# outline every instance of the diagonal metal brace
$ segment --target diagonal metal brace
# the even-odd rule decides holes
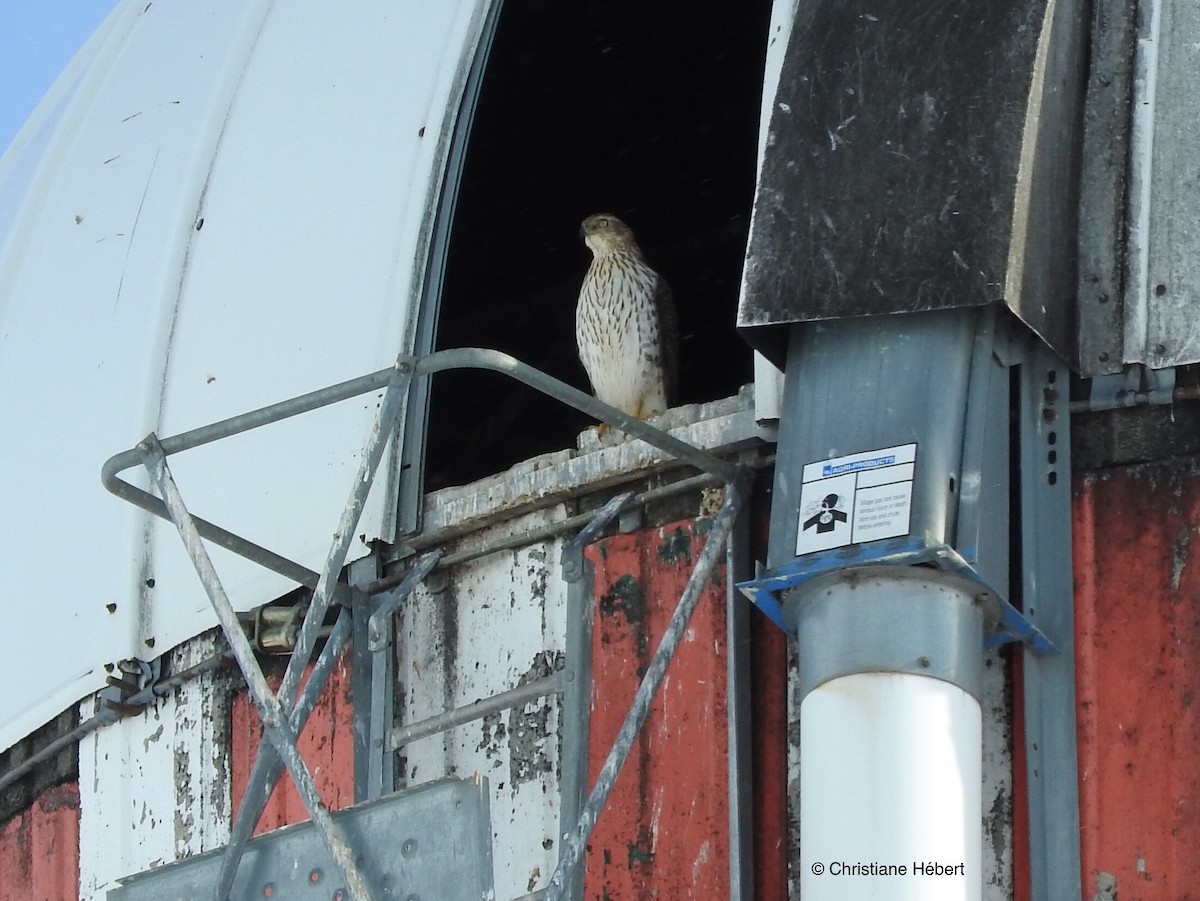
[[[277,754],[259,752],[254,762],[221,864],[214,895],[217,901],[226,901],[232,889],[241,856],[283,771],[283,764]],[[290,726],[296,735],[301,733],[332,670],[349,640],[352,627],[352,614],[348,608],[343,608],[327,641],[299,695],[289,717]]]
[[[566,545],[563,551],[564,555],[572,551],[579,550],[596,539],[600,533],[624,508],[634,496],[634,491],[626,491],[618,494],[612,498],[597,511],[587,525],[576,534]]]
[[[287,768],[300,795],[327,847],[345,878],[353,897],[359,901],[368,901],[370,893],[356,865],[353,855],[317,791],[313,778],[296,747],[296,734],[282,709],[278,698],[271,690],[254,656],[253,650],[242,629],[236,613],[221,583],[206,549],[167,465],[165,454],[156,437],[152,434],[138,445],[145,467],[159,490],[167,510],[176,527],[208,595],[234,657],[242,672],[263,724],[264,733]]]
[[[368,649],[372,652],[380,651],[390,644],[391,631],[388,625],[390,618],[403,600],[421,583],[437,564],[442,556],[440,552],[436,551],[424,555],[406,575],[400,585],[388,592],[380,601],[378,606],[368,620]]]
[[[741,475],[727,486],[724,504],[714,521],[704,548],[699,556],[662,639],[646,670],[630,708],[575,825],[563,844],[558,864],[546,888],[546,901],[560,901],[565,895],[601,812],[638,734],[650,712],[650,707],[684,635],[714,566],[720,557],[742,507],[746,477]]]
[[[286,707],[296,692],[334,594],[338,589],[338,579],[384,449],[397,424],[411,368],[407,362],[399,360],[389,373],[386,391],[360,458],[358,470],[322,571],[317,580],[313,598],[297,638],[295,647],[286,669],[278,696]],[[226,901],[220,890],[231,886],[245,843],[238,844],[231,840],[227,848],[215,900]],[[270,755],[270,747],[265,744],[260,747],[254,768],[265,770],[271,765],[260,760]],[[356,898],[367,898],[351,885],[352,892]],[[335,851],[334,858],[340,861]]]

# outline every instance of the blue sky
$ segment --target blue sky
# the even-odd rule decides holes
[[[6,148],[40,99],[75,53],[114,7],[119,0],[0,0],[0,151]]]

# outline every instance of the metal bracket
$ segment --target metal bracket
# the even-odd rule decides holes
[[[457,899],[471,901],[493,896],[488,784],[485,778],[469,780],[445,780],[424,785],[392,796],[334,813],[333,819],[364,857],[368,877],[389,898]],[[347,899],[347,885],[338,876],[334,862],[323,848],[311,822],[276,830],[252,840],[246,850],[246,859],[230,889],[230,898],[242,901],[265,899]],[[191,901],[205,896],[221,865],[220,850],[183,860],[125,879],[107,896],[115,901]]]
[[[1022,642],[1040,655],[1056,652],[1053,642],[977,573],[972,564],[974,555],[970,549],[964,554],[947,545],[927,546],[917,540],[909,538],[811,554],[792,560],[777,568],[760,571],[754,579],[738,583],[737,588],[793,640],[797,636],[783,619],[782,595],[825,573],[850,567],[887,565],[898,566],[931,565],[945,572],[964,578],[978,586],[981,599],[989,609],[989,622],[994,623],[993,631],[984,637],[984,648],[1016,641]]]
[[[1140,363],[1131,364],[1121,373],[1099,375],[1092,378],[1086,411],[1097,412],[1146,404],[1157,405],[1173,403],[1176,377],[1176,368],[1152,369]]]
[[[106,687],[99,692],[100,703],[106,708],[122,716],[136,715],[144,710],[153,696],[152,688],[158,680],[161,669],[161,662],[157,660],[149,662],[134,658],[117,662],[113,671],[119,675],[110,674],[106,678]]]
[[[173,436],[157,439],[167,456],[391,386],[397,378],[405,379],[407,391],[409,378],[427,377],[443,370],[478,369],[496,372],[510,377],[728,482],[737,476],[739,467],[611,406],[502,352],[480,348],[454,348],[419,357],[400,355],[394,366]],[[199,536],[305,586],[316,587],[320,573],[202,518],[192,517]],[[112,456],[102,465],[101,478],[107,491],[163,519],[171,519],[162,499],[118,477],[121,472],[139,466],[143,460],[137,447]],[[386,429],[376,437],[385,441],[394,433],[399,416],[376,416],[377,427]]]
[[[383,595],[368,621],[368,647],[371,652],[378,652],[389,646],[391,642],[390,619],[399,606],[426,577],[438,563],[442,555],[436,551],[424,555],[408,572],[400,585]]]

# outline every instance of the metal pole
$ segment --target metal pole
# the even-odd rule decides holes
[[[566,635],[565,639],[567,684],[564,689],[561,705],[562,743],[561,748],[559,823],[576,824],[587,793],[592,690],[591,669],[593,624],[592,588],[594,581],[594,568],[584,555],[585,546],[596,539],[601,531],[625,506],[631,498],[631,492],[615,496],[598,511],[594,512],[584,528],[563,545],[560,556],[562,577],[567,585]],[[574,901],[582,898],[582,883],[569,875],[561,894]]]
[[[266,736],[291,774],[296,787],[335,862],[345,877],[352,896],[359,901],[370,901],[370,893],[357,868],[354,857],[320,797],[313,780],[296,747],[296,736],[285,717],[278,698],[271,690],[265,679],[230,601],[227,596],[167,465],[165,455],[155,436],[151,434],[138,446],[143,455],[143,462],[162,495],[167,508],[208,595],[234,657],[247,681],[248,689],[258,709]],[[314,618],[311,609],[304,626],[310,625]]]
[[[739,471],[737,466],[672,436],[665,432],[611,406],[500,351],[478,348],[454,348],[441,351],[413,360],[416,374],[421,375],[452,369],[477,368],[501,373],[530,386],[543,393],[609,424],[707,472],[717,475],[726,481],[734,481]]]
[[[749,526],[744,517],[736,523],[726,544],[726,576],[727,734],[728,750],[726,771],[728,784],[730,901],[751,901],[754,897],[753,827],[753,765],[751,741],[751,706],[750,677],[751,639],[750,608],[736,587],[737,582],[750,577]]]
[[[215,901],[225,901],[229,896],[243,852],[282,772],[283,764],[277,755],[259,753],[256,757],[222,860],[214,896]],[[350,636],[352,617],[348,610],[343,609],[325,646],[297,699],[288,719],[294,733],[300,734],[330,674]]]
[[[636,693],[630,709],[598,776],[592,791],[580,814],[578,823],[565,840],[557,867],[546,887],[546,901],[561,901],[565,887],[582,856],[586,844],[636,738],[650,711],[650,706],[698,604],[702,590],[721,553],[742,505],[743,479],[739,478],[728,485],[725,501],[713,524],[710,534],[659,645]]]
[[[370,434],[361,454],[359,468],[314,592],[312,601],[296,639],[296,644],[284,674],[279,694],[279,698],[288,699],[294,696],[316,641],[326,613],[338,584],[338,579],[383,451],[395,427],[402,405],[403,387],[407,382],[411,367],[406,361],[399,361],[393,371]]]
[[[288,664],[278,696],[270,695],[273,702],[283,698],[283,704],[288,706],[310,657],[328,608],[355,529],[385,446],[394,428],[401,406],[402,390],[411,367],[405,362],[398,362],[393,369],[387,370],[388,378],[386,393],[361,456],[359,468],[324,567],[296,641],[296,645]],[[234,850],[231,843],[227,859],[228,863],[223,861],[220,887],[231,883],[242,848]],[[262,761],[269,756],[269,751],[265,745],[260,747],[254,766],[255,772],[273,769],[278,779],[278,767],[272,767]],[[377,388],[381,372],[365,378],[366,383]],[[355,394],[371,388],[361,389],[364,379],[342,384],[357,388]],[[281,417],[296,414],[291,406],[285,413],[282,405],[276,405]],[[350,871],[345,872],[356,897],[367,898],[365,894],[361,895],[350,878]],[[286,753],[273,742],[288,768],[293,769],[286,759]],[[338,851],[330,847],[335,859],[341,864]],[[226,432],[230,429],[241,430],[236,425],[226,425]],[[353,869],[353,859],[349,858],[347,848],[346,857]],[[265,787],[265,794],[269,796],[270,787]],[[218,901],[223,901],[223,896],[217,895]],[[335,397],[327,402],[345,398]],[[264,716],[264,729],[268,727]],[[319,822],[314,813],[314,822]],[[165,468],[165,457],[162,462]]]
[[[676,438],[499,351],[479,348],[455,348],[420,357],[401,356],[393,367],[159,440],[167,456],[385,387],[390,389],[400,375],[426,375],[451,369],[476,368],[498,372],[515,379],[642,440],[727,482],[735,478],[737,466]],[[226,549],[310,588],[317,586],[319,574],[302,565],[201,518],[192,518],[200,535]],[[110,457],[102,466],[101,481],[109,492],[161,518],[170,518],[160,498],[117,477],[121,472],[140,464],[141,456],[136,447]],[[388,417],[389,435],[396,419]],[[376,428],[384,419],[381,412],[376,421]]]
[[[370,616],[368,622],[368,649],[372,652],[379,651],[391,644],[391,630],[388,626],[391,617],[399,605],[425,578],[438,562],[441,556],[440,552],[431,552],[420,559],[406,575],[400,585],[380,600],[379,605]]]
[[[470,704],[391,730],[387,737],[387,751],[395,751],[414,741],[514,707],[520,707],[537,700],[561,692],[566,682],[565,672],[559,671],[550,675]]]

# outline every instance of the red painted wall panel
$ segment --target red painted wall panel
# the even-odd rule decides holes
[[[323,801],[332,811],[353,804],[353,712],[350,671],[350,652],[346,650],[333,670],[299,739],[298,747],[312,774]],[[231,767],[232,793],[235,810],[239,809],[254,759],[262,739],[260,719],[249,696],[244,692],[235,698],[232,713]],[[308,819],[308,814],[289,776],[285,773],[272,795],[256,829],[255,835]],[[273,679],[271,685],[277,691],[279,679]]]
[[[726,771],[726,664],[724,571],[719,567],[707,587],[649,716],[621,773],[589,844],[585,897],[598,899],[705,898],[729,897],[728,801]],[[593,635],[593,703],[589,759],[590,778],[593,782],[629,707],[644,670],[658,644],[706,537],[688,520],[659,529],[612,537],[589,547],[587,554],[595,569],[595,621]]]
[[[32,806],[0,827],[0,901],[71,901],[78,897],[79,871],[79,791],[77,783],[72,782],[51,789],[42,794]]]
[[[787,769],[787,640],[785,634],[757,610],[751,612],[752,624],[751,700],[753,737],[752,758],[753,763],[754,895],[755,901],[788,901],[788,859],[789,851]]]
[[[1200,898],[1200,719],[1197,715],[1200,674],[1200,475],[1189,461],[1171,461],[1086,475],[1075,482],[1074,499],[1079,764],[1084,898],[1115,897],[1125,901],[1183,901]],[[1115,877],[1115,894],[1096,894]]]

